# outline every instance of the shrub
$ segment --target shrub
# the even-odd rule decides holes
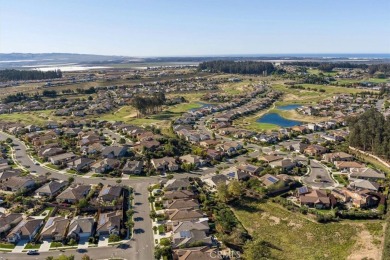
[[[113,242],[117,242],[121,240],[121,239],[118,235],[114,234],[111,234],[109,237],[108,241],[111,243]]]
[[[170,240],[167,238],[162,238],[160,241],[160,245],[165,246],[170,246],[171,244]]]

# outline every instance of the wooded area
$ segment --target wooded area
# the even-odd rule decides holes
[[[162,110],[162,106],[165,104],[166,98],[165,99],[165,94],[161,92],[157,93],[156,93],[149,97],[139,96],[134,97],[131,103],[138,111],[138,116],[152,114]]]
[[[371,152],[375,155],[390,159],[390,120],[385,118],[382,114],[375,109],[371,109],[356,117],[349,117],[348,124],[350,131],[349,141],[351,146],[358,148],[362,150]]]
[[[208,70],[213,73],[220,72],[226,73],[243,74],[260,74],[267,73],[268,75],[275,71],[275,68],[272,63],[268,62],[243,61],[225,61],[220,60],[216,61],[209,61],[200,63],[197,69],[201,71],[204,70]]]
[[[0,82],[12,81],[21,80],[36,80],[47,79],[62,78],[62,74],[61,70],[56,70],[44,72],[39,70],[23,70],[8,69],[4,70],[0,70]]]

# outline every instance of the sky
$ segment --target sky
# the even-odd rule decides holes
[[[0,0],[0,53],[22,52],[37,53],[58,52],[92,54],[121,55],[141,57],[146,56],[183,56],[249,54],[343,53],[390,53],[390,0],[363,1],[359,0],[231,0],[140,0],[136,1],[126,0]]]

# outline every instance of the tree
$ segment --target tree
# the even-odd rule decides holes
[[[218,211],[216,217],[217,229],[219,232],[228,233],[232,232],[232,230],[236,227],[237,223],[237,221],[234,215],[230,209],[229,208],[225,208],[223,209]]]
[[[13,141],[12,139],[8,137],[6,140],[6,143],[10,144],[14,142]]]
[[[181,166],[181,167],[184,171],[189,172],[195,169],[195,165],[191,163],[183,163]]]
[[[119,143],[121,144],[125,144],[126,142],[125,138],[120,138]]]
[[[87,199],[83,198],[81,199],[80,199],[77,205],[78,208],[84,208],[88,206],[88,202]]]
[[[77,244],[76,240],[72,238],[71,238],[68,243],[68,245],[73,246]]]
[[[169,245],[169,247],[164,247],[156,246],[154,252],[155,250],[154,256],[156,260],[158,260],[165,256],[168,260],[169,259],[168,257],[172,256],[172,249]]]
[[[221,183],[217,185],[217,195],[219,200],[223,202],[227,202],[230,198],[230,195],[228,190],[228,186],[224,183]]]
[[[170,240],[167,238],[164,238],[160,239],[160,245],[165,246],[170,246],[171,244]]]
[[[68,183],[69,185],[73,183],[75,179],[73,178],[75,177],[70,176],[68,179]]]
[[[230,182],[228,186],[228,192],[231,197],[237,198],[241,196],[243,192],[243,189],[241,184],[238,180],[234,180]]]
[[[108,240],[110,241],[108,242],[117,242],[121,240],[121,239],[118,235],[114,234],[112,234],[110,235]]]
[[[266,260],[273,259],[270,248],[268,247],[268,243],[258,238],[257,239],[250,241],[247,242],[244,247],[244,253],[243,255],[245,260]]]

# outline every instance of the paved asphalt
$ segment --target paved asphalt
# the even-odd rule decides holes
[[[111,257],[123,257],[127,259],[148,260],[153,259],[154,250],[154,246],[152,224],[149,216],[150,212],[147,187],[152,183],[156,183],[161,179],[149,177],[140,177],[138,178],[124,179],[120,184],[132,186],[136,195],[134,197],[134,210],[136,211],[134,215],[135,223],[134,229],[135,233],[132,240],[127,243],[128,248],[124,249],[112,247],[98,248],[89,248],[86,253],[94,259],[103,259]],[[40,165],[35,165],[32,160],[28,157],[25,145],[18,139],[9,135],[0,132],[0,140],[5,140],[8,136],[13,140],[16,160],[22,165],[35,173],[39,175],[43,175],[48,172],[51,173],[50,177],[66,180],[72,175],[77,183],[92,184],[96,184],[100,183],[115,185],[117,179],[113,178],[85,178],[74,175],[58,173],[57,171],[41,167]],[[7,259],[42,259],[52,255],[60,255],[57,250],[52,252],[42,253],[38,256],[27,256],[26,253],[1,253],[0,258]],[[69,255],[73,254],[77,259],[81,259],[82,255],[74,250],[66,250],[64,254]],[[178,178],[188,177],[188,174],[181,174]]]
[[[0,259],[19,260],[44,259],[49,256],[57,256],[61,254],[68,255],[74,255],[76,260],[80,260],[84,254],[86,254],[95,260],[102,259],[117,258],[115,257],[133,260],[150,260],[154,259],[154,247],[152,225],[149,217],[150,211],[148,199],[148,190],[147,192],[148,183],[144,182],[145,183],[137,183],[133,186],[135,195],[134,196],[134,208],[135,212],[134,217],[135,222],[133,239],[123,244],[124,245],[121,249],[119,246],[95,248],[89,248],[84,252],[80,253],[75,250],[67,250],[63,252],[57,251],[45,252],[35,256],[30,256],[25,253],[0,253]]]
[[[132,240],[126,243],[126,249],[112,247],[98,248],[88,248],[86,254],[95,259],[105,259],[111,257],[122,257],[126,259],[143,260],[153,260],[154,246],[152,224],[149,216],[150,212],[147,187],[152,183],[156,183],[162,179],[156,176],[154,177],[136,177],[128,179],[122,179],[121,184],[132,186],[136,195],[134,197],[135,208],[134,220],[135,218],[134,235]],[[0,132],[0,140],[4,140],[10,137],[13,141],[14,145],[14,155],[16,160],[24,167],[36,175],[44,175],[50,172],[50,177],[63,180],[67,180],[70,176],[74,177],[76,183],[89,184],[96,184],[100,183],[114,185],[118,179],[114,178],[87,178],[63,172],[61,173],[55,170],[34,164],[33,160],[27,155],[27,148],[24,143],[15,137],[2,132]],[[49,256],[62,254],[69,255],[75,255],[76,259],[80,259],[84,253],[79,253],[75,250],[67,250],[63,252],[55,251],[42,253],[37,256],[27,256],[26,253],[0,253],[0,260],[2,255],[5,259],[43,259]],[[175,174],[175,179],[184,178],[196,175],[200,176],[208,173],[215,172],[215,168],[204,168],[193,173]],[[247,147],[256,150],[248,155],[242,155],[235,158],[238,162],[245,162],[248,157],[255,157],[259,155],[261,147],[250,143]],[[111,131],[107,130],[103,132],[113,138],[120,139],[119,135]],[[211,133],[204,125],[205,118],[198,123],[199,128]],[[234,165],[234,163],[228,162],[223,162],[219,165],[229,167]],[[232,139],[226,137],[217,135],[217,138],[229,141]]]
[[[309,175],[302,178],[302,181],[306,184],[315,188],[328,189],[335,187],[336,183],[334,181],[331,177],[329,171],[322,164],[315,160],[310,160],[310,163],[311,171]],[[321,181],[315,181],[317,178],[317,176],[321,176]]]

